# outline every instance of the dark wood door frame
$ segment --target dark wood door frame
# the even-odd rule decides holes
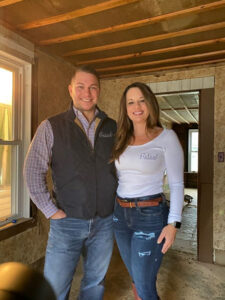
[[[200,90],[199,113],[199,161],[198,184],[198,224],[197,228],[198,244],[198,260],[204,262],[213,263],[213,166],[214,128],[214,88],[204,89]]]

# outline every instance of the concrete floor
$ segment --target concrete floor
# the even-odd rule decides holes
[[[197,256],[197,201],[197,189],[185,188],[185,192],[183,193],[193,197],[192,202],[188,205],[185,201],[184,204],[182,218],[182,224],[181,228],[177,231],[176,239],[172,247],[173,249],[184,252],[193,254],[196,258]]]
[[[172,249],[171,248],[165,256],[159,273],[157,285],[159,294],[162,300],[225,300],[225,267],[221,266],[197,262],[193,254],[180,252]],[[115,246],[110,266],[107,274],[106,283],[106,290],[104,300],[133,300],[134,298],[131,289],[131,282],[127,272],[121,260],[117,247]],[[82,274],[83,273],[80,264],[73,282],[73,286],[71,291],[70,300],[74,300],[76,299]]]
[[[194,199],[190,205],[184,205],[182,226],[177,235],[176,241],[173,246],[164,257],[162,265],[159,272],[157,285],[159,294],[162,300],[225,300],[225,267],[211,264],[201,263],[196,260],[197,254],[197,190],[186,189],[185,194],[191,195]],[[115,245],[111,262],[106,279],[106,290],[104,300],[130,300],[134,299],[131,287],[131,281],[124,265],[120,257],[118,249]],[[77,296],[82,275],[82,268],[80,263],[73,282],[70,300],[75,300]]]

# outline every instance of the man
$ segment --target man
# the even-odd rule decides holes
[[[86,300],[90,299],[95,300],[103,299],[104,287],[104,279],[110,260],[113,246],[112,217],[116,186],[116,179],[112,163],[109,163],[116,129],[116,123],[97,107],[100,90],[100,84],[98,75],[95,70],[88,66],[83,66],[77,69],[68,88],[72,101],[71,108],[67,111],[42,122],[35,135],[28,152],[24,169],[25,178],[32,200],[50,221],[50,229],[45,261],[44,274],[53,286],[58,300],[68,299],[74,273],[81,254],[83,255],[83,267],[84,273],[80,289],[79,300]],[[55,201],[52,201],[50,194],[46,186],[46,174],[50,164],[54,188],[53,193]]]

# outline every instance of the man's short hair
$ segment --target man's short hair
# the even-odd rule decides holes
[[[100,77],[97,71],[92,66],[88,65],[82,65],[78,67],[77,66],[74,73],[71,79],[71,82],[78,72],[85,72],[93,75],[97,78],[99,86],[100,88]]]

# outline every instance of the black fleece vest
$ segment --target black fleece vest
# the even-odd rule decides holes
[[[55,198],[57,206],[65,211],[68,217],[87,219],[93,218],[97,215],[104,218],[113,212],[114,201],[117,184],[115,172],[113,163],[109,163],[116,130],[116,124],[114,120],[108,118],[106,114],[100,111],[96,119],[97,127],[95,133],[95,143],[93,148],[81,126],[79,126],[79,121],[75,116],[72,108],[66,112],[53,117],[49,119],[53,131],[54,141],[52,152],[52,157],[51,164]]]

